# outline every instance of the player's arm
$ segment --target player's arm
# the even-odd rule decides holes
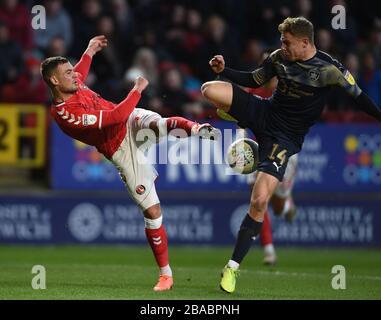
[[[98,52],[102,50],[103,48],[107,46],[107,40],[105,36],[101,35],[95,37],[90,40],[87,48],[82,56],[80,60],[74,67],[74,71],[80,74],[80,77],[83,82],[87,77],[89,71],[93,56]]]
[[[251,72],[240,71],[225,67],[225,63],[223,58],[220,54],[212,58],[209,63],[213,71],[223,77],[239,85],[247,87],[256,88],[262,86],[274,76],[276,75],[273,67],[272,60],[271,56],[266,59],[259,68]]]
[[[372,100],[367,94],[360,89],[350,72],[343,67],[334,67],[334,77],[333,77],[335,84],[341,87],[350,95],[355,99],[356,103],[361,110],[381,121],[381,110]]]
[[[128,118],[140,100],[142,91],[146,88],[149,82],[144,77],[138,77],[135,81],[135,85],[126,98],[120,103],[112,110],[101,110],[100,115],[100,119],[99,128],[109,126],[118,123],[127,121]]]

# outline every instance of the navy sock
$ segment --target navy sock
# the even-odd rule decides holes
[[[240,264],[244,258],[249,250],[251,246],[252,240],[253,237],[257,237],[260,233],[262,226],[263,222],[258,222],[253,219],[247,214],[243,220],[240,227],[233,254],[231,260],[232,260]]]

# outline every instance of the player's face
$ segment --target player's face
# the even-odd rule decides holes
[[[75,93],[78,89],[78,85],[77,76],[73,69],[73,66],[69,63],[65,63],[57,66],[57,71],[56,69],[55,75],[57,82],[56,88],[60,91],[64,93]]]
[[[296,37],[287,32],[281,34],[281,49],[284,56],[287,60],[292,61],[303,60],[304,54],[305,54],[306,44],[306,38],[302,38]]]

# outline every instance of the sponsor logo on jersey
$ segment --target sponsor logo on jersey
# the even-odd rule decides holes
[[[355,85],[355,81],[353,77],[349,71],[347,69],[344,74],[344,77],[349,84],[354,85]]]
[[[314,69],[309,71],[309,76],[312,81],[316,81],[318,80],[320,76],[320,72],[318,70]]]
[[[136,193],[140,195],[144,194],[144,193],[146,189],[144,185],[138,185],[136,188]]]
[[[82,117],[82,122],[84,126],[87,126],[95,124],[97,121],[97,117],[94,115],[84,114]]]

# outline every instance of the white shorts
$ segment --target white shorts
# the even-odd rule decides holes
[[[160,115],[151,111],[139,108],[135,108],[127,120],[127,131],[126,135],[118,149],[112,156],[112,161],[118,170],[121,178],[128,190],[130,195],[135,202],[143,211],[156,204],[160,203],[159,199],[157,195],[154,183],[158,175],[153,165],[148,163],[144,152],[139,148],[144,143],[144,147],[149,147],[157,142],[156,137],[147,141],[139,141],[139,133],[141,129],[148,129],[149,125],[152,121],[162,119]]]
[[[278,184],[274,192],[275,195],[279,197],[284,199],[290,196],[292,192],[293,186],[295,181],[297,164],[298,160],[298,156],[299,155],[295,154],[289,158],[284,176],[282,182],[278,183]],[[247,176],[248,177],[247,182],[250,184],[254,184],[255,182],[257,172],[255,172]]]

